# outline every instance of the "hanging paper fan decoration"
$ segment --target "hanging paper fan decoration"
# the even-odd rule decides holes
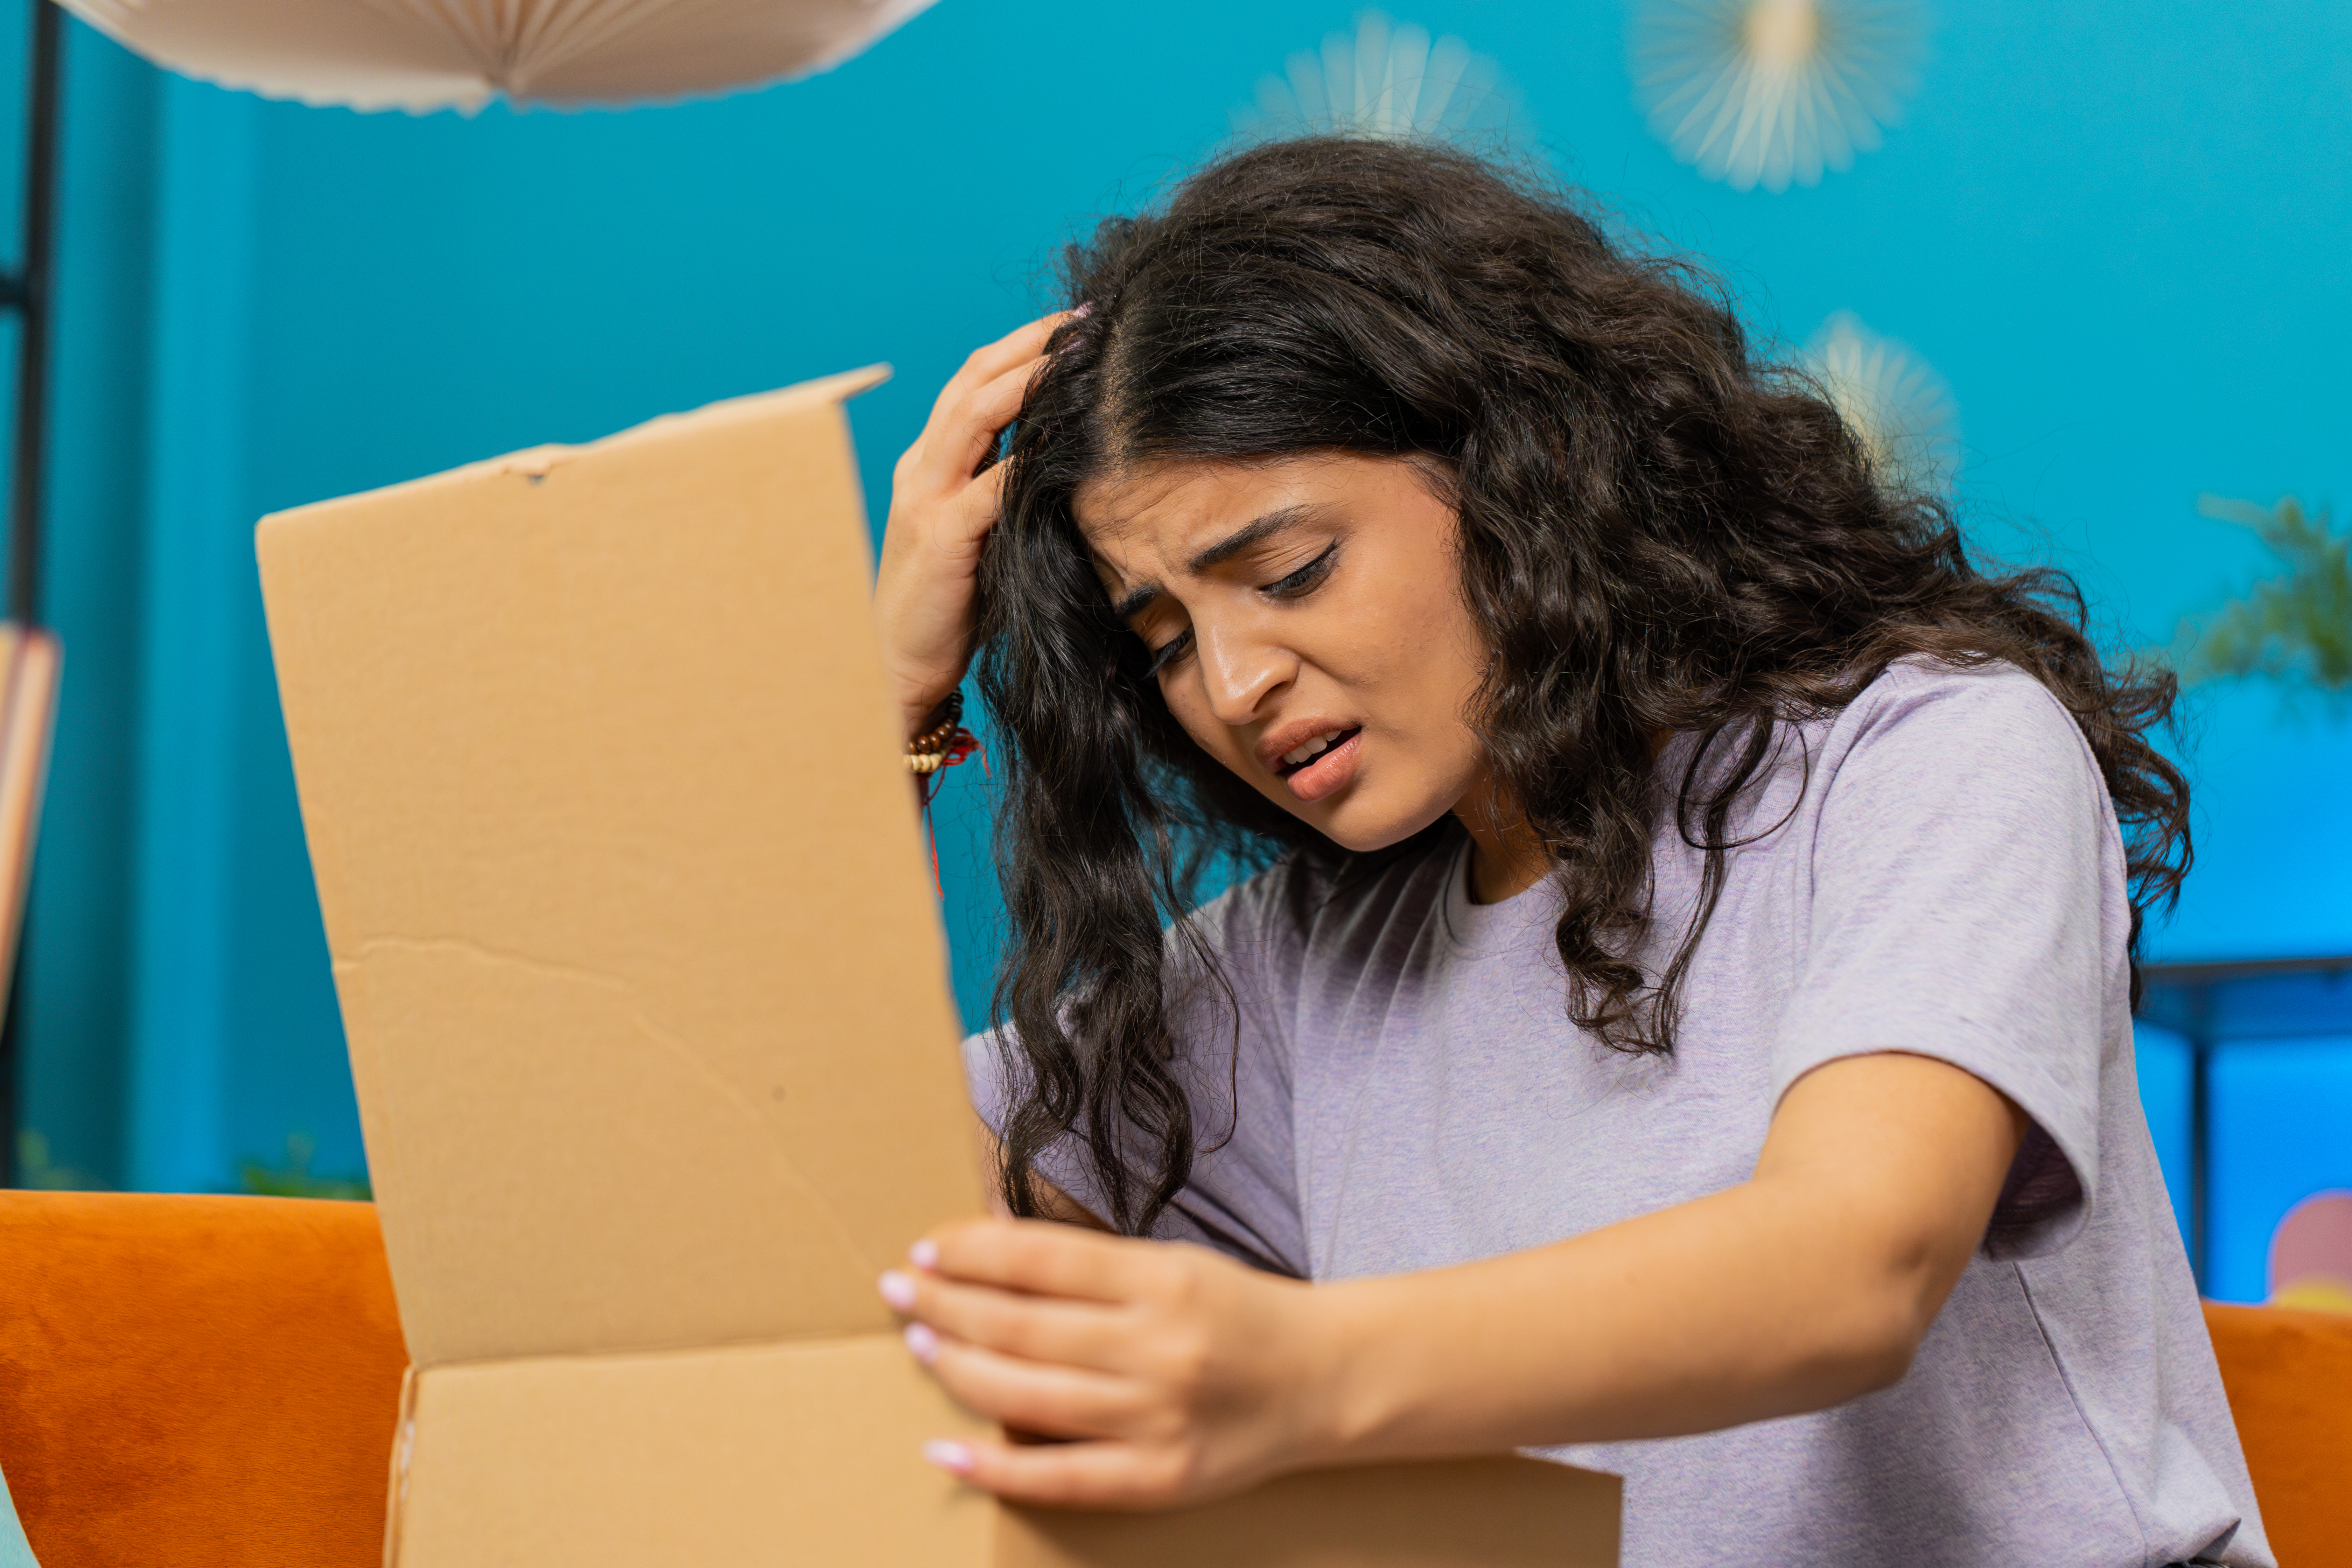
[[[68,9],[126,47],[173,70],[264,96],[365,110],[477,110],[496,96],[514,102],[579,106],[717,93],[824,69],[852,56],[930,4],[932,0],[61,0]]]
[[[1894,489],[1933,494],[1948,488],[1957,467],[1958,446],[1957,406],[1943,378],[1914,350],[1873,332],[1852,312],[1840,311],[1827,320],[1801,363],[1863,446],[1883,484]]]
[[[1261,78],[1255,104],[1235,108],[1232,117],[1236,131],[1282,135],[1318,133],[1374,139],[1442,137],[1500,127],[1508,111],[1495,63],[1451,35],[1433,40],[1425,28],[1412,24],[1393,27],[1381,13],[1367,12],[1354,35],[1327,35],[1319,52],[1299,51],[1287,57],[1286,75]]]
[[[1825,168],[1845,171],[1857,152],[1876,149],[1881,127],[1895,120],[1924,48],[1925,26],[1916,0],[1647,0],[1633,22],[1633,54],[1638,96],[1655,132],[1681,160],[1739,190],[1818,184]]]

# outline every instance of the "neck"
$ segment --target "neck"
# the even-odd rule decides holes
[[[1524,812],[1491,776],[1485,774],[1453,809],[1474,842],[1469,887],[1473,901],[1483,904],[1504,901],[1530,888],[1550,871],[1555,860],[1526,821]],[[1656,729],[1648,733],[1650,760],[1654,763],[1673,736],[1672,730]]]
[[[1469,874],[1472,901],[1483,904],[1503,901],[1530,888],[1549,870],[1552,861],[1516,805],[1502,795],[1491,779],[1483,779],[1454,809],[1474,843]]]

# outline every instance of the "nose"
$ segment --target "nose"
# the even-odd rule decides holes
[[[1220,723],[1237,729],[1256,721],[1268,700],[1296,679],[1297,658],[1277,643],[1252,635],[1246,626],[1225,622],[1210,623],[1196,619],[1194,630],[1198,659],[1211,713]]]

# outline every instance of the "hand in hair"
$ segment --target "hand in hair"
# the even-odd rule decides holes
[[[924,430],[898,461],[874,600],[886,671],[911,736],[922,728],[926,716],[961,682],[970,658],[976,574],[982,542],[998,517],[1004,469],[993,463],[998,439],[1017,413],[1052,332],[1069,318],[1058,314],[1040,319],[973,353],[940,394]]]

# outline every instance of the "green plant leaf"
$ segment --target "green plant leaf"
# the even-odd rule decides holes
[[[2304,681],[2323,692],[2352,698],[2352,536],[2334,533],[2326,510],[2308,513],[2297,498],[2284,497],[2274,507],[2208,495],[2200,498],[2199,510],[2207,517],[2251,528],[2286,565],[2285,573],[2259,582],[2202,622],[2184,622],[2179,635],[2181,675],[2189,682],[2255,677]]]
[[[240,1166],[242,1189],[248,1194],[363,1201],[373,1198],[370,1184],[362,1177],[320,1177],[310,1173],[309,1163],[315,1151],[315,1142],[309,1135],[296,1131],[287,1138],[285,1163],[279,1165],[267,1165],[248,1160]]]

